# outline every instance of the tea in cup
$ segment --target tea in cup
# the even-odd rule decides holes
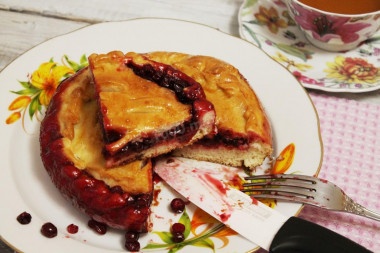
[[[380,28],[380,0],[287,0],[287,5],[291,16],[309,41],[315,46],[328,51],[347,51],[355,48],[375,34]]]

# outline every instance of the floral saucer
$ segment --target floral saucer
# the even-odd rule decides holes
[[[365,92],[380,89],[380,32],[378,32],[370,39],[354,50],[343,52],[328,52],[315,47],[306,39],[290,16],[286,4],[283,0],[245,0],[239,11],[240,36],[245,39],[253,43],[286,68],[307,88],[316,89],[333,92]],[[350,20],[350,22],[355,22],[355,20]]]

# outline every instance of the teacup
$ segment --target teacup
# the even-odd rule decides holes
[[[289,11],[291,16],[297,24],[299,28],[313,45],[319,48],[330,51],[345,51],[353,49],[359,46],[363,42],[375,34],[380,28],[380,10],[362,14],[342,14],[324,11],[307,5],[297,0],[286,0]],[[360,0],[356,1],[360,4]]]

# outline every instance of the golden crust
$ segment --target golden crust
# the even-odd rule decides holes
[[[106,146],[107,150],[114,153],[131,141],[136,141],[143,133],[156,132],[169,129],[174,126],[191,119],[191,105],[186,105],[178,101],[174,92],[145,79],[135,75],[133,71],[125,66],[124,61],[125,57],[123,53],[118,51],[114,51],[107,54],[103,54],[99,55],[93,54],[89,57],[89,61],[94,78],[97,91],[99,95],[100,105],[102,112],[105,131],[115,130],[123,136],[120,139]]]
[[[266,115],[256,95],[246,80],[235,67],[218,59],[207,56],[194,56],[180,53],[162,52],[154,52],[145,54],[149,59],[171,65],[188,75],[201,84],[208,100],[214,105],[216,113],[216,125],[218,130],[231,130],[241,136],[246,136],[257,139],[258,138],[264,143],[272,145],[271,129]]]
[[[152,165],[150,160],[142,161],[139,160],[132,163],[110,169],[106,168],[105,164],[105,160],[102,154],[103,143],[102,134],[98,117],[98,108],[96,102],[94,88],[89,70],[88,69],[81,72],[72,82],[62,95],[62,104],[58,116],[64,149],[64,153],[74,164],[78,169],[84,170],[98,180],[103,180],[109,187],[120,186],[126,193],[135,194],[149,193],[153,190],[152,175]]]

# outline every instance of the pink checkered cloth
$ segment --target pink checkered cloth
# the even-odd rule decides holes
[[[359,102],[311,93],[310,95],[319,115],[324,149],[323,163],[318,177],[326,179],[341,187],[347,195],[360,204],[380,214],[380,106]],[[350,239],[375,252],[380,252],[380,222],[350,214],[328,211],[310,206],[306,206],[298,216],[328,228]]]
[[[347,195],[360,204],[380,214],[380,106],[376,105],[328,96],[310,93],[311,98],[315,105],[320,119],[320,124],[324,150],[322,167],[318,176],[334,183],[343,189]],[[329,211],[306,205],[298,216],[328,228],[360,244],[373,252],[380,253],[380,222],[352,214]],[[264,249],[257,252],[264,253]]]

